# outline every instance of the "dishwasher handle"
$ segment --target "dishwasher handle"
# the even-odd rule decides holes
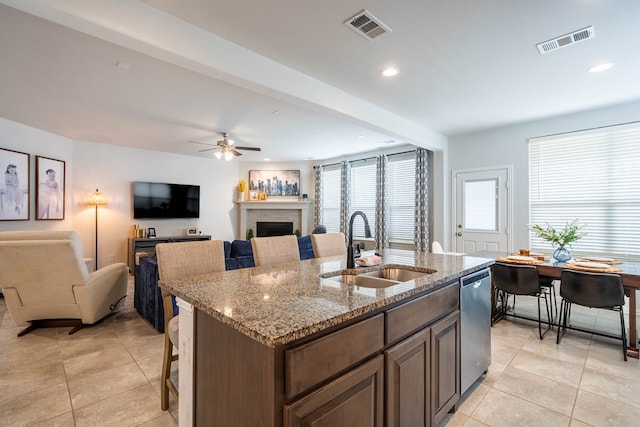
[[[481,285],[484,280],[490,280],[490,270],[487,268],[461,278],[461,286],[466,287],[472,285],[477,288]]]

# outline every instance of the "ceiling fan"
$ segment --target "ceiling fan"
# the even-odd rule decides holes
[[[236,150],[261,151],[261,148],[255,147],[248,147],[238,146],[234,145],[234,141],[228,138],[228,133],[224,132],[221,132],[223,139],[218,141],[214,147],[212,144],[191,140],[189,142],[211,146],[211,148],[207,148],[199,151],[199,152],[203,152],[213,150],[217,150],[214,154],[217,159],[221,159],[223,158],[227,161],[231,160],[236,156],[240,156],[243,154]]]

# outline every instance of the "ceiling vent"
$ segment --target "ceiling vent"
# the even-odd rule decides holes
[[[392,30],[375,17],[367,10],[363,10],[343,23],[367,39],[372,40],[379,36]]]
[[[593,26],[590,26],[585,28],[539,44],[537,46],[540,53],[543,54],[583,41],[590,39],[595,37],[595,32]]]

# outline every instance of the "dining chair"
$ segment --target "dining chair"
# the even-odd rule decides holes
[[[222,240],[209,240],[205,241],[162,243],[156,244],[156,251],[159,281],[165,283],[191,276],[225,271],[224,245]],[[176,401],[179,401],[178,387],[171,379],[171,363],[178,360],[178,354],[173,354],[173,348],[179,349],[179,316],[174,315],[172,298],[171,294],[162,287],[162,294],[165,328],[165,339],[162,372],[161,377],[161,410],[167,410],[169,406],[169,392],[174,394]]]
[[[316,234],[311,234],[311,240],[315,257],[324,257],[338,255],[346,256],[347,252],[346,241],[344,233],[340,232],[334,232],[336,233]]]
[[[547,297],[548,295],[548,289],[541,285],[536,267],[525,265],[515,265],[497,262],[492,267],[492,278],[494,287],[499,294],[500,306],[499,316],[496,321],[508,315],[509,316],[524,318],[515,314],[515,310],[509,313],[508,308],[508,301],[509,295],[534,296],[537,298],[538,317],[537,319],[539,336],[541,340],[551,328],[552,316]],[[547,318],[547,327],[543,332],[541,314],[540,299],[544,299],[545,303]]]
[[[560,294],[562,298],[556,343],[559,344],[562,336],[566,332],[567,324],[570,319],[571,311],[571,305],[575,304],[591,308],[614,310],[619,312],[620,320],[621,334],[619,338],[622,342],[623,356],[627,362],[627,346],[625,324],[623,309],[625,302],[625,297],[622,282],[620,276],[616,274],[582,272],[570,270],[563,270],[561,274],[560,287]]]
[[[256,237],[251,239],[251,242],[255,264],[257,266],[267,266],[289,262],[300,261],[300,257],[297,237],[294,235],[288,235],[284,236]]]

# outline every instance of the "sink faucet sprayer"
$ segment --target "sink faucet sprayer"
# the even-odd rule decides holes
[[[372,237],[368,220],[364,212],[360,211],[356,211],[350,216],[349,227],[349,231],[347,251],[347,268],[355,268],[354,252],[353,247],[353,223],[356,216],[360,216],[364,219],[365,235],[366,238],[370,238]]]

